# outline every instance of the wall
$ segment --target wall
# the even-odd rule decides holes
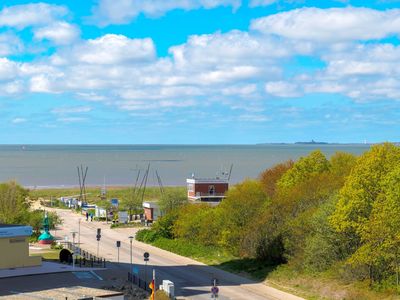
[[[13,237],[11,238],[0,238],[0,269],[5,268],[12,268],[33,266],[37,266],[41,265],[41,257],[29,257],[29,237]]]

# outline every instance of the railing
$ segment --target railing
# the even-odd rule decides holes
[[[192,197],[225,197],[225,193],[208,193],[200,192],[196,192],[196,194]]]
[[[128,272],[128,282],[130,282],[132,284],[136,285],[140,288],[144,289],[146,291],[150,292],[151,290],[149,286],[150,282],[151,281],[148,281],[141,279],[138,275]]]
[[[79,247],[75,245],[75,248],[71,242],[66,242],[66,248],[74,253],[74,247],[75,249],[75,254],[79,255],[75,258],[75,266],[84,267],[99,267],[106,268],[106,259],[101,257],[98,257],[87,251],[83,250]],[[70,264],[72,263],[71,261]]]

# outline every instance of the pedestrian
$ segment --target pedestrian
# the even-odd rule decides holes
[[[93,213],[90,214],[91,221],[93,221]]]
[[[89,215],[88,211],[86,211],[86,221],[88,221]]]

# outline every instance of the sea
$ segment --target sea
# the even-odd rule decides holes
[[[291,159],[296,160],[316,149],[320,149],[328,158],[336,152],[341,151],[352,153],[358,155],[368,150],[371,145],[363,144],[262,144],[258,145],[0,145],[0,182],[15,180],[22,185],[28,188],[66,188],[79,186],[78,167],[87,168],[85,184],[89,186],[134,186],[139,178],[139,183],[148,169],[147,186],[159,186],[159,179],[164,186],[186,186],[186,179],[191,177],[204,178],[229,177],[230,183],[234,184],[248,178],[257,178],[262,171],[278,163]]]

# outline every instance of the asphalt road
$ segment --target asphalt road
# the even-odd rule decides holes
[[[156,273],[156,285],[162,284],[162,280],[171,280],[175,285],[175,295],[180,298],[195,299],[211,299],[211,283],[213,278],[217,278],[219,282],[219,299],[250,299],[254,300],[271,299],[297,300],[303,299],[268,286],[263,283],[252,281],[243,277],[208,266],[191,259],[133,240],[132,255],[133,268],[144,277],[145,272],[149,279],[154,268]],[[76,234],[75,242],[80,242],[81,248],[95,254],[97,250],[96,229],[101,227],[102,235],[99,245],[99,255],[111,261],[117,262],[118,253],[116,245],[117,240],[121,241],[121,246],[119,250],[119,257],[120,267],[130,271],[130,247],[129,236],[135,234],[136,229],[110,229],[110,224],[99,222],[87,222],[85,217],[68,210],[56,209],[57,213],[62,217],[63,223],[57,231],[57,237],[63,239],[68,236],[69,241],[73,241],[71,231],[81,232]],[[144,252],[150,253],[150,259],[146,267],[142,257]]]

